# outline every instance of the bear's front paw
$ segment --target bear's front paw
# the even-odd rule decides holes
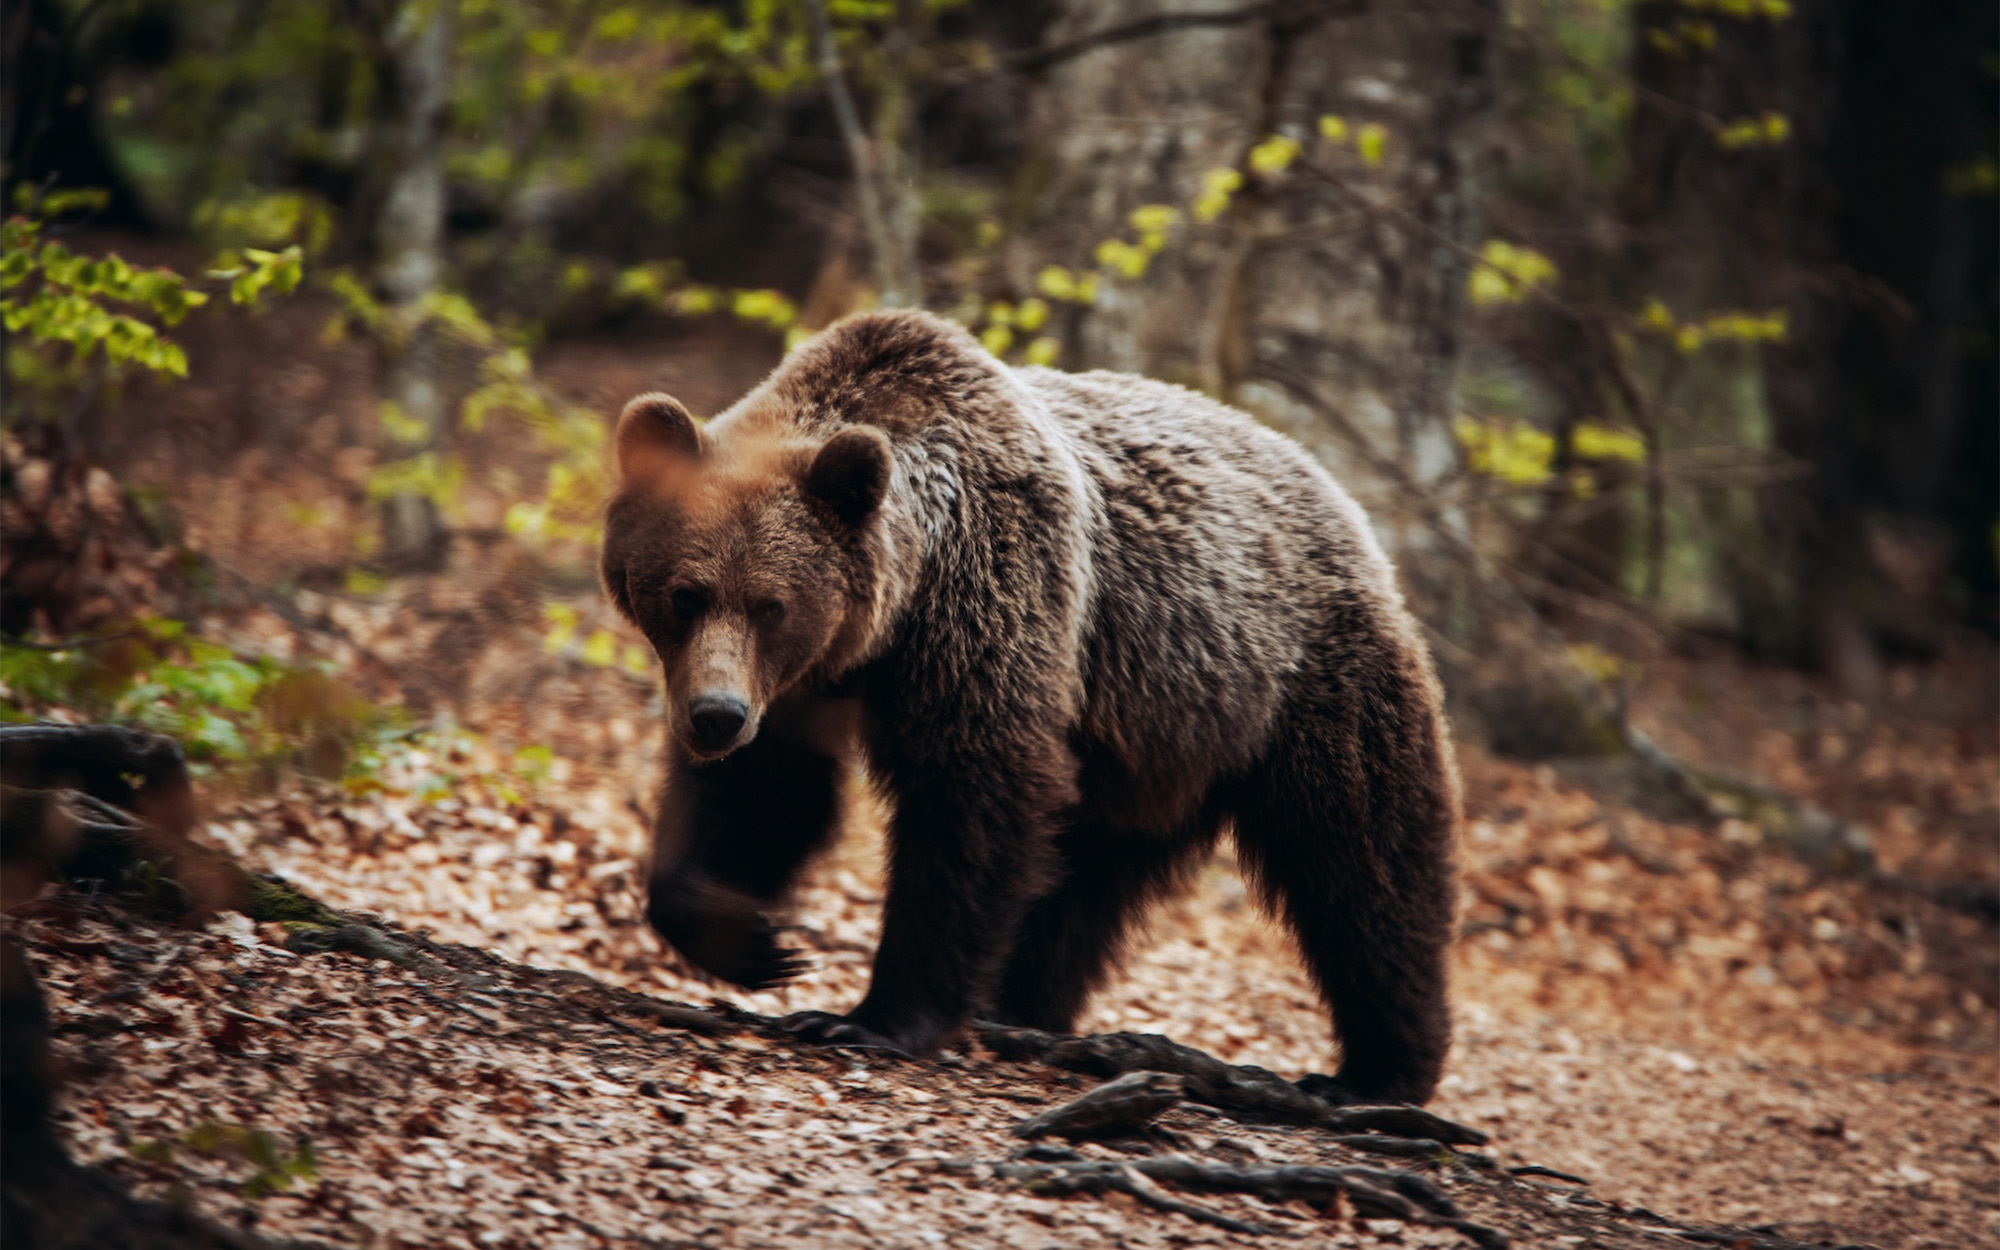
[[[811,966],[803,954],[779,944],[779,928],[771,924],[751,897],[716,883],[697,870],[687,869],[673,875],[653,879],[647,913],[654,929],[688,961],[703,972],[750,990],[766,989],[796,977]]]
[[[764,990],[791,980],[811,968],[809,959],[797,950],[780,945],[778,928],[760,919],[756,924],[742,927],[711,927],[675,945],[693,963],[707,973],[748,990]]]

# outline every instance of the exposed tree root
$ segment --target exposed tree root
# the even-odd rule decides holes
[[[1313,1126],[1346,1133],[1378,1132],[1454,1145],[1484,1145],[1490,1138],[1481,1130],[1447,1120],[1414,1106],[1335,1107],[1265,1069],[1251,1065],[1228,1065],[1207,1054],[1157,1035],[1124,1033],[1073,1037],[982,1022],[977,1028],[979,1039],[1005,1059],[1035,1059],[1060,1068],[1108,1077],[1133,1072],[1170,1073],[1184,1078],[1188,1098],[1218,1108],[1267,1118],[1277,1122]]]
[[[1020,1182],[1035,1192],[1054,1194],[1126,1192],[1154,1206],[1245,1234],[1291,1235],[1290,1231],[1277,1226],[1242,1221],[1175,1198],[1158,1189],[1154,1182],[1167,1182],[1186,1189],[1212,1193],[1243,1193],[1273,1201],[1299,1199],[1323,1210],[1344,1197],[1358,1215],[1454,1229],[1485,1250],[1504,1250],[1510,1239],[1502,1231],[1464,1219],[1456,1204],[1433,1183],[1413,1173],[1360,1167],[1285,1166],[1249,1169],[1233,1168],[1176,1155],[1134,1160],[1023,1161],[985,1164],[996,1176]],[[982,1164],[959,1160],[939,1164],[952,1170],[969,1171]]]

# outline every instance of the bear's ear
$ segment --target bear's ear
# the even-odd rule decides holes
[[[663,461],[698,458],[701,453],[702,437],[690,413],[679,401],[663,393],[653,392],[637,396],[626,404],[618,421],[615,442],[621,476],[629,480],[645,466]]]
[[[866,520],[881,505],[888,491],[893,467],[891,446],[886,435],[872,426],[851,426],[834,435],[819,449],[806,473],[804,483],[807,492],[828,504],[845,524],[854,525]]]

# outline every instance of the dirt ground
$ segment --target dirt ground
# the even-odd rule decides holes
[[[754,1037],[621,1055],[629,1027],[599,1021],[562,1046],[512,1046],[490,1003],[456,1006],[387,964],[303,962],[226,918],[209,932],[156,947],[52,932],[34,948],[54,998],[59,1046],[76,1074],[63,1118],[81,1153],[151,1193],[189,1183],[199,1206],[277,1232],[368,1244],[517,1244],[520,1211],[550,1210],[525,1244],[692,1240],[704,1244],[926,1244],[1142,1244],[1222,1235],[1180,1218],[1100,1198],[1043,1199],[910,1170],[886,1185],[880,1165],[917,1156],[1004,1159],[1003,1125],[1059,1095],[995,1095],[967,1080],[1006,1082],[976,1050],[943,1067],[802,1055]],[[1784,852],[1654,820],[1568,784],[1555,772],[1464,751],[1463,936],[1455,957],[1457,1051],[1434,1110],[1492,1133],[1495,1158],[1586,1177],[1597,1200],[1687,1220],[1754,1227],[1795,1240],[1911,1247],[1980,1245],[2000,1230],[2000,1095],[1996,1095],[1993,923],[1906,889],[1818,878]],[[538,666],[533,705],[562,722],[564,755],[531,796],[509,796],[512,740],[537,728],[495,701],[491,736],[400,758],[379,795],[306,788],[228,806],[205,836],[327,901],[538,968],[569,970],[663,999],[707,1004],[718,990],[681,972],[644,927],[639,908],[642,819],[656,739],[641,682],[537,655],[529,638],[495,641],[469,683]],[[1283,934],[1263,917],[1223,854],[1135,945],[1122,976],[1095,1001],[1087,1030],[1150,1032],[1292,1077],[1333,1066],[1328,1023]],[[736,1008],[767,1015],[850,1005],[863,991],[880,905],[880,810],[856,778],[849,834],[804,884],[793,921],[816,969],[783,990],[727,996]],[[1975,829],[1991,819],[1993,754],[1934,751],[1926,735],[1960,740],[1928,716],[1876,725],[1860,774],[1914,799],[1875,827],[1920,832],[1882,847],[1892,868],[1924,855],[1930,827]],[[240,1161],[141,1162],[132,1149],[208,1123],[249,1125],[315,1143],[324,1198],[243,1197]],[[393,659],[425,645],[423,627],[396,627],[411,606],[388,601],[328,611]],[[214,1010],[240,997],[251,1040],[218,1043]],[[138,980],[151,1017],[114,1028],[107,1010]],[[1668,684],[1680,690],[1715,673],[1696,668]],[[1731,683],[1793,679],[1744,670]],[[640,1079],[677,1094],[634,1096]]]
[[[292,601],[317,633],[235,607],[202,628],[241,649],[389,670],[445,735],[396,759],[375,794],[296,784],[275,795],[214,794],[205,838],[333,905],[506,958],[502,993],[462,993],[388,962],[341,954],[303,958],[230,915],[200,933],[131,930],[97,912],[52,915],[24,925],[68,1075],[61,1125],[80,1155],[137,1189],[276,1235],[363,1246],[832,1245],[1201,1245],[1237,1236],[1119,1195],[1052,1198],[938,1161],[1001,1161],[1016,1145],[1004,1128],[1087,1084],[968,1049],[937,1065],[797,1050],[753,1027],[714,1036],[669,1029],[601,1004],[589,982],[526,972],[555,969],[665,1000],[705,1005],[723,991],[683,972],[644,927],[639,905],[644,824],[660,741],[649,683],[545,648],[538,601],[574,605],[581,633],[614,623],[582,575],[526,567],[499,542],[467,540],[448,574],[367,594],[308,589]],[[1462,935],[1454,956],[1457,1048],[1434,1111],[1489,1132],[1500,1165],[1539,1165],[1589,1181],[1450,1186],[1473,1213],[1532,1245],[1688,1244],[1644,1220],[1728,1224],[1802,1242],[1906,1248],[1992,1245],[2000,1228],[2000,931],[1978,903],[2000,878],[2000,664],[1990,643],[1967,643],[1933,661],[1892,669],[1877,708],[1847,705],[1812,678],[1725,658],[1650,657],[1635,671],[1634,720],[1684,758],[1760,776],[1865,828],[1884,871],[1868,882],[1815,872],[1744,825],[1702,830],[1665,822],[1558,772],[1463,749]],[[1334,1067],[1328,1022],[1286,939],[1248,896],[1224,850],[1185,897],[1162,909],[1091,1011],[1087,1030],[1153,1033],[1290,1077]],[[316,540],[274,549],[259,540],[273,506],[353,519],[368,457],[343,443],[344,394],[324,360],[245,402],[319,413],[317,474],[280,459],[201,469],[202,455],[166,441],[132,447],[132,473],[176,482],[191,542],[267,586],[349,549],[335,519]],[[761,1015],[850,1006],[863,992],[881,901],[880,810],[857,777],[847,838],[809,875],[792,919],[814,971],[781,991],[725,994],[732,1007]],[[1217,1209],[1285,1225],[1317,1245],[1462,1244],[1459,1235],[1242,1198],[1211,1198]],[[1306,1162],[1340,1154],[1322,1141],[1179,1110],[1165,1122],[1186,1149],[1221,1158]],[[689,356],[580,350],[557,365],[607,405],[688,365]],[[288,1150],[311,1140],[318,1180],[254,1197],[244,1182],[260,1168],[204,1124],[266,1130]],[[465,506],[474,528],[500,511],[501,488],[475,481]],[[546,777],[523,779],[514,751],[537,744],[555,751]],[[222,405],[232,384],[224,376],[173,403]],[[495,587],[528,595],[529,610],[495,614]],[[577,1004],[563,1019],[520,1015],[529,1001]]]

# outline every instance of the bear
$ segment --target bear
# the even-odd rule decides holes
[[[1189,390],[1136,376],[1006,366],[958,326],[919,311],[853,314],[800,345],[750,394],[703,425],[663,393],[633,398],[615,425],[618,484],[605,516],[600,573],[610,601],[649,641],[663,663],[668,745],[648,877],[648,921],[695,968],[748,989],[776,985],[803,970],[767,916],[841,822],[845,779],[858,761],[889,801],[888,888],[869,990],[849,1013],[798,1012],[785,1025],[807,1040],[931,1056],[980,1018],[1066,1034],[1120,955],[1125,934],[1146,906],[1185,881],[1227,830],[1249,881],[1290,930],[1331,1014],[1341,1064],[1300,1084],[1333,1103],[1427,1101],[1449,1048],[1446,955],[1454,924],[1453,838],[1460,799],[1437,678],[1391,567],[1358,504],[1298,445],[1237,410]]]

